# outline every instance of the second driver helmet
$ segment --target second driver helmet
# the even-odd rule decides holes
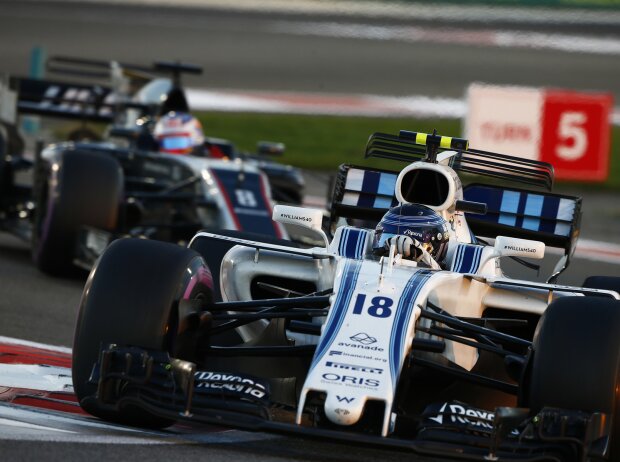
[[[389,209],[376,227],[373,245],[374,253],[380,253],[384,251],[386,241],[395,235],[404,235],[416,240],[422,245],[437,262],[441,261],[445,256],[450,236],[447,223],[443,217],[429,207],[417,204],[405,204]]]
[[[197,148],[201,147],[204,142],[204,135],[200,121],[188,113],[171,111],[161,117],[156,123],[153,134],[159,145],[160,152],[171,154],[191,154]]]

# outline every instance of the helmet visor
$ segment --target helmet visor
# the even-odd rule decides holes
[[[392,237],[398,235],[394,233],[379,232],[381,233],[375,233],[375,238],[373,248],[376,249],[380,249],[384,247],[387,240],[388,240]]]
[[[191,137],[187,135],[174,135],[162,137],[160,140],[161,149],[165,151],[178,152],[185,152],[191,149],[193,146]]]

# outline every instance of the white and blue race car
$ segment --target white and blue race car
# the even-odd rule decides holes
[[[467,140],[403,131],[398,135],[374,134],[367,145],[367,155],[405,161],[409,164],[399,173],[343,165],[336,182],[329,229],[322,229],[322,211],[289,206],[275,206],[273,220],[315,230],[325,245],[306,249],[283,240],[252,239],[235,233],[198,232],[187,248],[147,240],[125,239],[114,242],[102,255],[86,283],[76,327],[73,355],[73,385],[83,409],[100,418],[140,426],[163,427],[181,419],[241,428],[409,449],[416,453],[476,460],[613,460],[620,455],[620,430],[617,394],[620,352],[620,278],[591,276],[581,288],[558,285],[553,282],[569,262],[579,230],[580,198],[549,193],[554,170],[547,164],[467,148]],[[352,227],[346,220],[377,223],[389,208],[401,204],[420,204],[434,211],[448,224],[448,251],[437,259],[421,245],[415,259],[404,258],[389,242],[382,255],[377,253],[375,227]],[[502,258],[543,259],[546,245],[566,251],[546,284],[504,277],[501,266]],[[493,178],[496,183],[462,186],[458,172]],[[529,185],[532,189],[496,185],[509,182]],[[483,238],[495,238],[494,244],[483,243]]]

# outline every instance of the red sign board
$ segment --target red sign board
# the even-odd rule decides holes
[[[611,95],[605,94],[591,94],[566,91],[555,91],[549,90],[545,92],[542,115],[542,136],[540,150],[540,160],[551,163],[554,167],[556,179],[603,181],[607,178],[609,169],[609,145],[610,141],[609,118],[613,103]]]

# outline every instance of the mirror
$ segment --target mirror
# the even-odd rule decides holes
[[[298,226],[315,231],[323,238],[326,248],[329,244],[328,238],[322,228],[323,212],[321,209],[314,209],[301,207],[282,205],[276,205],[273,210],[272,219],[277,222],[284,224],[288,224]]]
[[[259,155],[272,156],[281,156],[285,151],[285,147],[284,143],[277,142],[263,141],[259,141],[257,144],[257,152]]]
[[[525,239],[521,239],[503,236],[498,236],[495,241],[494,248],[496,256],[500,257],[507,256],[515,256],[536,259],[540,259],[544,258],[545,250],[545,245],[543,242]]]

